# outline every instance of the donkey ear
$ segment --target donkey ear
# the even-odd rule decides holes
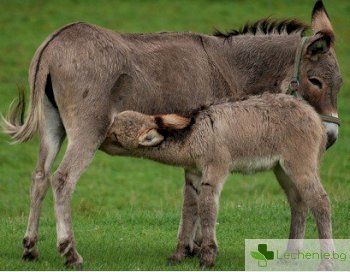
[[[139,145],[144,146],[155,146],[162,142],[164,139],[164,138],[161,134],[160,135],[156,129],[152,129],[144,133],[139,136],[138,141],[139,141]]]
[[[322,0],[318,0],[315,4],[315,5],[312,12],[312,29],[314,34],[315,34],[321,31],[333,32],[333,29],[328,15]]]
[[[161,115],[155,116],[155,121],[159,129],[166,129],[179,130],[183,129],[189,126],[191,122],[191,119],[175,114],[168,114],[164,115]]]
[[[305,56],[310,58],[313,60],[317,60],[319,56],[328,52],[334,40],[334,38],[333,33],[327,32],[319,32],[311,38],[309,42],[306,47],[306,52]]]

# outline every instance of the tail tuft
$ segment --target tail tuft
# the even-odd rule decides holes
[[[10,106],[7,116],[5,118],[2,114],[1,117],[2,121],[1,125],[3,132],[11,137],[13,144],[18,143],[25,142],[31,139],[33,135],[33,131],[37,130],[36,126],[35,128],[31,127],[31,121],[29,124],[28,122],[24,123],[24,118],[26,105],[25,88],[22,86],[17,86],[18,92],[18,98],[13,101]]]

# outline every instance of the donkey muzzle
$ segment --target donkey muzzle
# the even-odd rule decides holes
[[[325,125],[327,134],[327,143],[326,147],[327,149],[333,145],[336,141],[338,137],[338,132],[340,124],[340,122],[338,118],[338,114],[332,114],[325,116],[321,116],[322,121],[323,119],[323,124]]]

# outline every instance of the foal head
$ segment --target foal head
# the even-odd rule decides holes
[[[109,131],[107,136],[125,148],[130,149],[134,149],[140,146],[155,146],[162,142],[164,138],[160,131],[163,130],[178,130],[186,128],[190,125],[191,119],[174,114],[158,115],[147,115],[133,111],[124,111],[115,115],[113,123]]]

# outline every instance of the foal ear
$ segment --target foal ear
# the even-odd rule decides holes
[[[305,56],[310,58],[313,60],[317,60],[320,55],[328,52],[334,41],[334,34],[331,32],[326,31],[328,32],[320,32],[313,36],[308,43],[306,47],[306,52]]]
[[[312,12],[312,29],[314,34],[315,34],[321,31],[333,32],[333,30],[328,14],[322,1],[318,0],[315,4],[315,5]]]
[[[161,115],[155,116],[155,121],[159,129],[165,129],[180,130],[185,128],[189,126],[191,122],[191,119],[175,114],[168,114],[164,115]]]

